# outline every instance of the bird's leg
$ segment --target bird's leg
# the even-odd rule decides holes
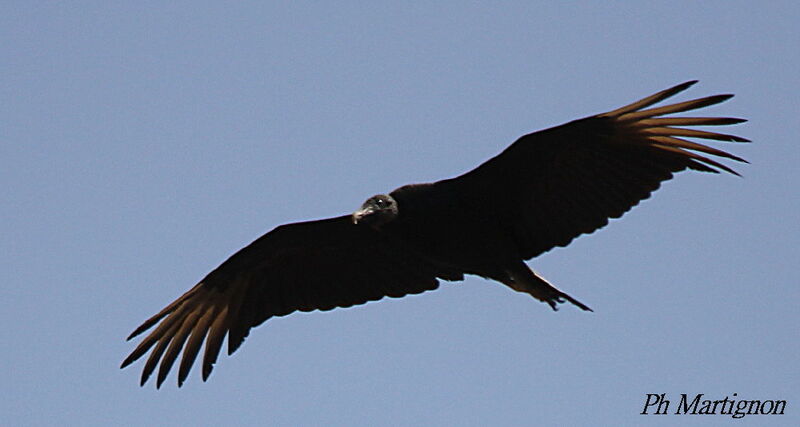
[[[507,270],[507,278],[501,281],[516,291],[527,293],[540,301],[548,303],[553,310],[557,310],[557,304],[567,301],[586,311],[593,311],[589,307],[567,294],[561,291],[555,287],[528,267],[525,263],[521,262],[514,268]]]

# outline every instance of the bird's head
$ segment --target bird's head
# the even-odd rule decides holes
[[[396,201],[392,196],[382,194],[371,197],[365,201],[359,209],[352,214],[352,220],[354,224],[366,224],[374,227],[378,227],[394,219],[398,214],[398,206]]]

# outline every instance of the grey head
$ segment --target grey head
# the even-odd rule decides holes
[[[378,227],[396,218],[399,212],[397,203],[395,199],[389,195],[382,194],[373,196],[366,200],[359,209],[352,214],[352,220],[354,224],[366,224],[372,227]]]

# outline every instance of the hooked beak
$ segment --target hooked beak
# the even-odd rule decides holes
[[[369,207],[365,208],[363,208],[358,210],[352,214],[352,220],[353,224],[357,224],[364,218],[374,213],[375,211],[373,208]]]

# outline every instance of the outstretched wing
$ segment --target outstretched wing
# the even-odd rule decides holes
[[[461,278],[460,274],[444,271],[372,228],[352,225],[349,215],[330,219],[283,225],[266,234],[232,256],[194,287],[154,316],[146,321],[130,335],[128,340],[157,325],[122,363],[122,369],[151,351],[140,378],[142,386],[160,363],[156,387],[161,385],[179,354],[183,352],[178,375],[178,386],[183,384],[205,340],[202,375],[205,381],[211,372],[226,333],[228,337],[228,353],[232,354],[241,344],[251,328],[274,316],[283,316],[296,311],[328,310],[338,307],[347,307],[388,297],[399,297],[435,289],[438,285],[437,276],[453,280]]]
[[[655,108],[647,108],[688,88],[697,81],[690,81],[658,93],[616,110],[578,120],[556,127],[523,136],[501,153],[473,170],[451,181],[461,192],[479,200],[493,212],[514,238],[524,259],[530,259],[557,246],[565,246],[581,234],[588,234],[606,225],[610,218],[618,218],[658,188],[661,182],[671,179],[674,173],[687,169],[716,173],[721,170],[738,175],[734,170],[699,153],[745,162],[740,157],[683,138],[697,138],[733,142],[750,142],[736,136],[700,130],[688,129],[682,126],[732,125],[746,120],[735,118],[667,117],[661,116],[693,110],[723,102],[734,95],[717,95]]]

